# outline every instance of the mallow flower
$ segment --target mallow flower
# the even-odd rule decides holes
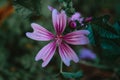
[[[96,54],[91,50],[86,48],[82,48],[80,51],[80,53],[79,58],[82,59],[86,59],[93,60],[97,58]]]
[[[55,32],[57,33],[54,34],[52,33],[40,25],[36,24],[37,23],[32,23],[31,25],[34,31],[32,32],[27,32],[26,35],[29,39],[30,38],[34,40],[41,41],[50,41],[50,43],[49,43],[42,48],[38,53],[35,58],[36,62],[37,61],[42,59],[43,60],[42,67],[48,66],[47,65],[50,61],[54,54],[57,48],[58,48],[58,52],[61,58],[61,59],[66,66],[69,66],[70,65],[70,61],[73,60],[74,62],[78,62],[79,60],[79,59],[75,52],[68,44],[75,45],[85,45],[89,43],[89,41],[86,35],[90,34],[89,33],[89,31],[85,30],[81,30],[70,32],[72,33],[68,33],[65,35],[63,35],[64,29],[65,31],[67,18],[65,11],[62,10],[60,13],[55,9],[53,10],[52,11],[52,20]]]
[[[69,27],[70,26],[72,28],[76,28],[77,24],[76,21],[77,21],[82,25],[84,25],[83,22],[84,19],[79,12],[74,13],[70,18],[68,18]]]

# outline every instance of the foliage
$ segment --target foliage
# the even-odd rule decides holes
[[[119,69],[120,65],[118,62],[120,57],[120,43],[119,45],[120,40],[120,36],[119,32],[120,30],[120,26],[118,22],[117,22],[114,24],[113,25],[109,23],[108,19],[107,19],[106,15],[98,18],[94,18],[96,19],[91,22],[92,23],[87,24],[87,28],[92,34],[89,35],[90,42],[96,51],[96,53],[98,53],[100,60],[100,64],[103,65],[107,66],[109,68],[113,69],[113,70],[117,68],[118,69]]]
[[[62,75],[66,78],[79,78],[83,76],[83,75],[82,71],[77,71],[79,72],[74,73],[62,72]]]

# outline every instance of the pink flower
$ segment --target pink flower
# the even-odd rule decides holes
[[[74,21],[77,21],[82,25],[83,25],[83,21],[84,19],[85,18],[81,17],[81,14],[77,12],[75,13],[69,18],[68,17],[68,22],[71,28],[76,28],[77,25],[74,25],[73,26],[73,21],[74,23],[75,24],[76,22]],[[72,26],[71,24],[72,21]]]
[[[80,50],[80,56],[79,54],[80,59],[88,59],[92,60],[96,59],[96,55],[92,50],[85,48],[84,48]]]
[[[67,15],[66,17],[65,11],[62,10],[60,14],[55,8],[52,12],[52,19],[54,28],[56,33],[55,35],[40,25],[33,23],[31,25],[34,31],[31,33],[32,32],[28,32],[26,33],[27,37],[28,37],[35,40],[40,41],[52,41],[49,43],[40,50],[36,56],[35,59],[37,61],[41,59],[43,60],[42,67],[44,67],[49,63],[55,52],[57,47],[58,47],[58,51],[61,58],[65,65],[69,66],[70,65],[70,61],[73,60],[74,62],[78,62],[79,60],[78,56],[76,54],[73,50],[68,44],[77,45],[84,45],[89,43],[89,41],[87,37],[85,36],[89,34],[89,31],[85,30],[81,30],[72,32],[65,35],[61,34],[64,32],[66,25]]]
[[[72,15],[71,19],[72,21],[79,20],[79,19],[81,16],[81,14],[77,12],[76,13]]]

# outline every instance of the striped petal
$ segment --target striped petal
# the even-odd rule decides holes
[[[79,59],[76,54],[70,47],[70,45],[69,47],[66,43],[62,43],[58,46],[59,50],[59,53],[61,58],[65,65],[69,66],[70,64],[70,60],[74,60],[72,61],[77,62],[79,61]]]
[[[66,42],[73,45],[84,45],[89,43],[89,40],[86,35],[90,34],[89,33],[89,31],[85,30],[78,30],[80,31],[76,31],[66,34],[63,38],[65,41]]]
[[[58,13],[58,12],[55,8],[52,12],[52,17],[54,28],[56,32],[58,35],[62,33],[64,30],[66,26],[66,23],[67,17],[65,13],[66,12],[62,10],[61,13]]]
[[[41,59],[43,60],[42,67],[45,67],[50,61],[54,54],[56,49],[56,45],[55,42],[52,42],[48,44],[41,49],[36,56],[35,59],[37,61]]]
[[[42,41],[48,41],[54,38],[54,35],[46,29],[43,27],[35,23],[32,23],[31,25],[34,31],[32,32],[27,32],[26,35],[28,37],[35,40]]]

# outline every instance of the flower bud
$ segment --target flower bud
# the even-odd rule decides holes
[[[69,24],[71,28],[76,28],[77,25],[75,21],[71,21]]]
[[[93,18],[91,17],[89,17],[85,19],[85,22],[88,22],[92,21]]]

